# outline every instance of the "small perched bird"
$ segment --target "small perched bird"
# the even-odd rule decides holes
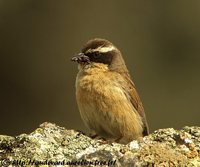
[[[86,126],[95,133],[95,134],[108,140],[115,141],[121,143],[126,143],[143,136],[148,135],[149,131],[142,103],[139,97],[134,84],[130,77],[129,71],[126,66],[121,53],[112,43],[105,39],[95,38],[96,39],[89,40],[83,48],[82,51],[71,59],[73,61],[78,62],[79,66],[78,65],[79,71],[76,80],[76,98],[81,117]]]

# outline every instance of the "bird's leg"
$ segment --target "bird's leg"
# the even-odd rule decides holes
[[[93,131],[89,133],[89,138],[90,136],[93,140],[94,139],[98,137],[98,134]]]

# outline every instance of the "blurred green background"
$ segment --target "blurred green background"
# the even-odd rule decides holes
[[[105,0],[98,1],[90,0],[15,0],[0,0],[0,134],[15,135],[22,133],[28,133],[37,128],[40,123],[47,121],[53,122],[70,129],[76,129],[86,131],[86,129],[80,118],[76,103],[75,94],[75,79],[77,72],[77,64],[70,61],[70,59],[74,54],[79,52],[83,44],[88,40],[95,37],[99,37],[108,39],[114,43],[122,52],[143,103],[151,131],[161,128],[171,127],[180,128],[186,125],[199,125],[200,121],[199,107],[200,93],[200,0],[189,1],[183,0],[164,1],[126,0],[127,1]]]

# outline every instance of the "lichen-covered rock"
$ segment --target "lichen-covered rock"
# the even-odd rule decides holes
[[[175,130],[171,128],[167,129],[160,129],[138,141],[133,141],[126,145],[115,143],[110,143],[100,140],[92,139],[80,132],[63,128],[51,123],[43,123],[40,127],[30,134],[24,134],[14,137],[0,135],[0,166],[4,167],[9,166],[9,167],[22,166],[28,167],[31,166],[50,167],[61,166],[63,167],[68,166],[103,166],[144,167],[148,166],[151,167],[155,166],[164,167],[183,166],[190,167],[200,167],[200,127],[185,127],[181,130]]]

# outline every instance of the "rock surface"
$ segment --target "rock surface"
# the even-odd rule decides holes
[[[187,167],[200,166],[200,127],[185,127],[181,130],[175,130],[171,128],[165,129],[160,129],[138,141],[133,141],[127,145],[123,145],[116,143],[111,143],[109,144],[101,140],[92,139],[80,132],[63,128],[51,123],[42,123],[34,132],[27,134],[22,134],[15,137],[0,135],[0,166],[4,167],[27,166],[25,167],[33,166],[48,167],[55,166],[59,167],[72,166],[111,166],[136,167],[157,166],[162,167],[185,166]]]

